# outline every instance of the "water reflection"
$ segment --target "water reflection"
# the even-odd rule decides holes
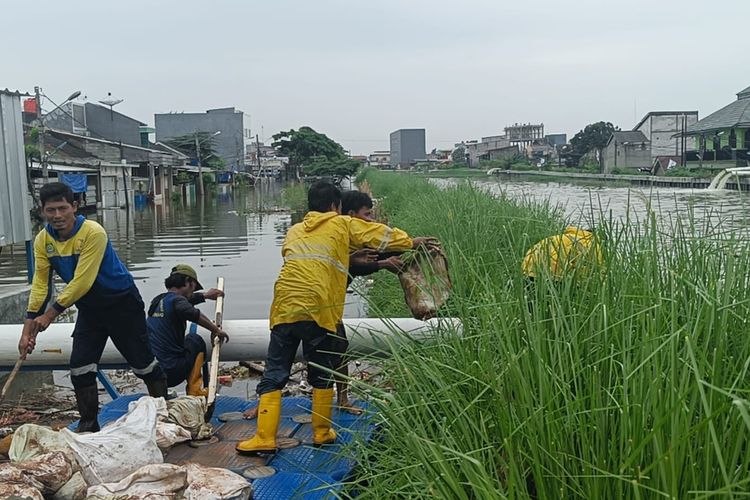
[[[195,267],[204,286],[212,287],[219,275],[225,276],[228,298],[225,304],[225,319],[267,317],[272,297],[274,283],[282,262],[279,248],[291,223],[291,214],[280,211],[281,184],[273,183],[249,189],[224,188],[219,193],[202,200],[191,199],[183,202],[153,206],[140,206],[132,212],[117,209],[100,211],[89,216],[105,227],[118,253],[133,275],[145,301],[163,291],[163,281],[174,264],[184,262]],[[17,250],[12,256],[8,251],[0,255],[0,283],[7,285],[25,285],[25,256],[22,250]]]

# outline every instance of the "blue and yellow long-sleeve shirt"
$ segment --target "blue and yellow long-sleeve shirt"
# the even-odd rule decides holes
[[[76,219],[72,235],[66,241],[60,241],[56,230],[48,224],[36,237],[34,243],[35,271],[27,311],[27,318],[33,318],[44,313],[51,294],[52,270],[67,284],[52,305],[60,313],[75,303],[79,309],[111,306],[134,287],[134,280],[117,255],[103,227],[98,224],[79,215]]]

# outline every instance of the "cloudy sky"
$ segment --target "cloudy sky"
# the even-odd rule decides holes
[[[103,99],[109,93],[126,100],[116,109],[152,125],[154,112],[204,111],[208,108],[234,106],[250,115],[253,132],[268,137],[279,130],[308,125],[329,135],[357,155],[388,148],[388,134],[397,128],[426,127],[428,148],[448,148],[460,140],[501,133],[505,126],[518,122],[543,122],[547,133],[564,132],[570,136],[590,122],[604,120],[628,129],[649,110],[698,109],[702,118],[735,98],[735,93],[750,85],[750,0],[726,0],[715,5],[699,0],[632,0],[625,2],[594,0],[545,0],[529,1],[483,0],[456,1],[432,0],[305,0],[239,1],[218,0],[144,1],[42,0],[3,2],[0,29],[3,51],[0,67],[0,87],[30,91],[38,84],[55,101],[79,89],[92,101]]]

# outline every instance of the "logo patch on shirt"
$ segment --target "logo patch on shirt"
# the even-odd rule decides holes
[[[55,251],[53,244],[52,245],[51,243],[46,245],[46,251],[48,255],[52,255],[56,252]]]

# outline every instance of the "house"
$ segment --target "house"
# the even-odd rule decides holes
[[[463,146],[467,157],[468,166],[475,168],[479,167],[481,161],[498,160],[518,155],[519,150],[517,145],[512,145],[510,141],[504,134],[500,136],[489,136],[481,138],[481,142],[473,141],[467,141],[457,146]]]
[[[144,146],[142,132],[149,129],[145,123],[101,105],[89,102],[78,102],[74,101],[65,104],[62,108],[56,110],[45,116],[45,126],[54,129],[97,138],[138,146]]]
[[[200,132],[204,132],[213,136],[212,140],[215,145],[216,154],[225,161],[227,170],[238,171],[245,171],[245,158],[248,151],[247,146],[251,141],[251,136],[249,124],[244,113],[232,107],[209,110],[197,113],[169,113],[155,114],[156,141],[166,142],[177,137],[185,136]]]
[[[390,157],[391,159],[390,151],[375,151],[368,156],[368,165],[373,166],[379,168],[390,168]]]
[[[712,162],[724,161],[738,165],[744,165],[750,158],[747,153],[750,148],[750,86],[737,94],[737,99],[729,104],[691,125],[687,127],[686,136],[696,139],[696,150],[692,155],[688,155],[688,160],[696,160],[702,163],[707,161]]]
[[[622,169],[650,169],[652,165],[650,143],[644,134],[639,131],[616,131],[612,135],[603,151],[603,157],[602,164],[604,173],[612,172],[615,168]]]
[[[665,158],[675,156],[683,157],[687,151],[695,149],[695,138],[683,136],[690,126],[698,122],[698,111],[650,111],[633,127],[633,131],[641,131],[651,144],[651,155],[652,163],[660,157]],[[681,159],[680,164],[685,162]]]

